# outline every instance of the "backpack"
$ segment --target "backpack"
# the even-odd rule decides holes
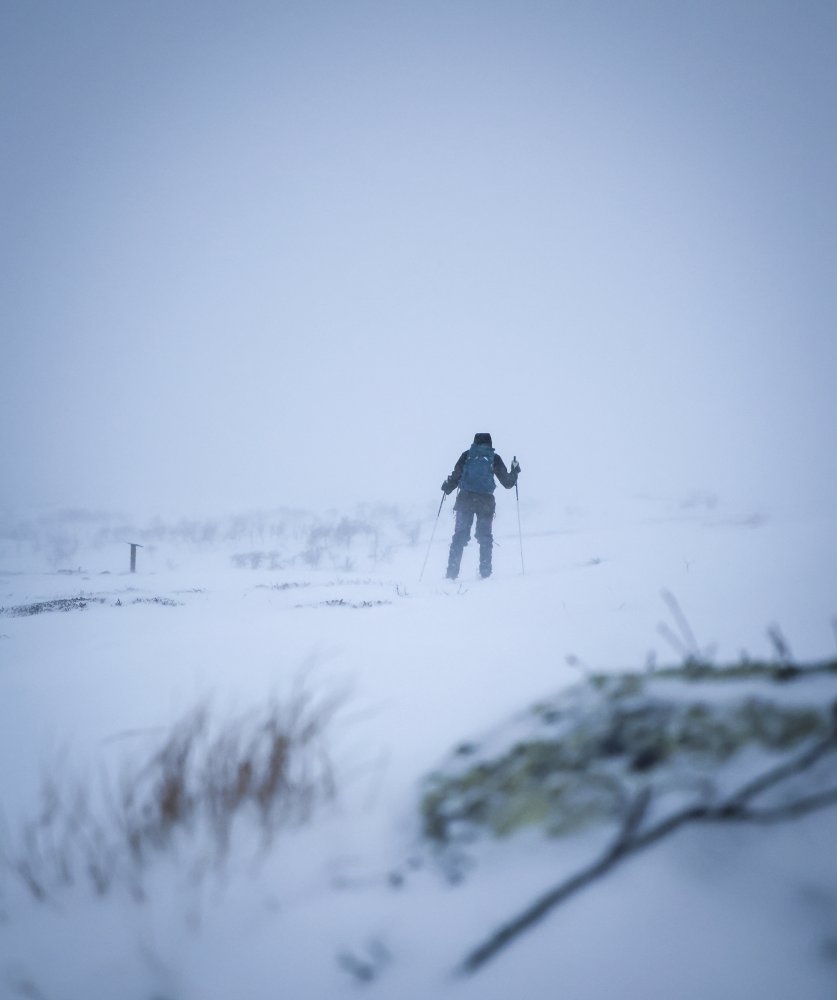
[[[487,444],[472,444],[469,450],[460,481],[459,486],[461,490],[477,493],[486,494],[494,493],[495,483],[493,468],[494,460],[494,450],[492,446]]]

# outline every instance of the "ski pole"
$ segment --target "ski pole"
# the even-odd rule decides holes
[[[525,569],[523,553],[522,538],[522,533],[520,517],[519,496],[518,485],[515,481],[515,487],[517,506],[517,514],[519,533],[520,552],[521,560],[521,569],[522,575],[525,575]],[[513,456],[513,465],[517,463],[516,456]]]
[[[434,524],[424,561],[419,578],[419,583],[422,580],[429,556],[441,512],[442,506],[448,494],[443,494]]]

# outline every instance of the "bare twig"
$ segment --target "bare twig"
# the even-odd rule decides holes
[[[797,818],[833,805],[837,805],[837,787],[828,791],[799,799],[784,805],[766,809],[754,810],[743,810],[740,815],[723,818],[741,819],[749,822],[762,823],[769,823]]]
[[[660,636],[665,639],[684,660],[688,660],[692,654],[683,642],[666,623],[660,622],[657,627],[657,631]]]
[[[695,658],[700,658],[700,652],[696,639],[687,619],[673,593],[664,589],[661,593],[661,597],[668,607],[692,656]]]
[[[776,653],[777,658],[782,665],[787,666],[794,666],[794,660],[788,643],[779,626],[776,623],[767,629],[767,634]]]

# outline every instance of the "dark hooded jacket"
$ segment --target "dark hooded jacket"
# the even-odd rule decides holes
[[[484,506],[489,507],[493,513],[495,502],[492,494],[479,494],[468,491],[462,490],[456,500],[455,509],[462,509],[465,505],[477,510]],[[501,457],[495,451],[493,465],[493,473],[502,486],[509,490],[517,483],[517,472],[510,472]],[[459,486],[465,465],[469,455],[469,449],[461,454],[443,487],[445,493],[449,494]],[[492,445],[491,434],[479,433],[474,436],[474,444],[483,444]]]

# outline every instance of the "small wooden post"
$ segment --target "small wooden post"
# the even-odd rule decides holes
[[[130,558],[130,570],[131,574],[136,572],[136,550],[140,547],[144,547],[139,543],[128,543],[131,549]]]

